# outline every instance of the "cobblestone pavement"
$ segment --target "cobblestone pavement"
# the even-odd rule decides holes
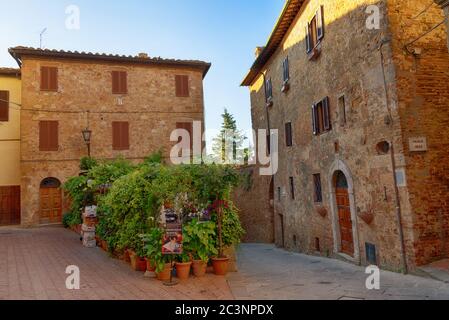
[[[50,228],[26,229],[0,228],[0,299],[18,299],[37,300],[46,299],[69,300],[99,300],[106,299],[111,300],[184,299],[188,300],[207,299],[234,299],[225,278],[212,275],[208,275],[204,278],[198,279],[193,278],[174,287],[167,287],[157,280],[144,278],[142,273],[132,271],[126,263],[112,258],[98,248],[90,249],[84,248],[80,243],[78,234],[60,227],[50,227]],[[67,276],[64,271],[68,265],[75,265],[80,268],[81,290],[67,290],[65,284]]]
[[[365,283],[368,276],[365,272],[365,268],[360,267],[337,260],[309,256],[287,252],[270,245],[245,244],[239,247],[239,273],[231,274],[227,277],[232,291],[236,299],[323,299],[327,300],[368,299],[372,300],[385,299],[411,300],[432,299],[449,299],[449,284],[431,279],[382,271],[381,276],[381,290],[370,291],[366,289]]]

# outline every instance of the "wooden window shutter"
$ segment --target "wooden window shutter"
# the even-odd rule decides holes
[[[317,106],[318,105],[314,104],[312,106],[312,123],[313,133],[314,135],[318,135],[318,117]]]
[[[58,128],[58,121],[39,121],[39,151],[58,151],[59,147]]]
[[[112,128],[113,134],[112,132],[113,143],[112,141],[113,150],[118,150],[116,151],[125,150],[129,150],[130,146],[129,131],[129,123],[127,122],[113,122],[112,124]]]
[[[306,38],[305,36],[306,45],[306,49],[307,53],[310,53],[312,49],[311,40],[311,28],[310,23],[308,23],[305,29],[307,30],[305,30]]]
[[[176,96],[179,97],[189,97],[189,77],[185,75],[177,75],[175,76]]]
[[[115,94],[127,94],[128,90],[127,83],[127,72],[125,71],[112,71],[112,93]]]
[[[331,130],[331,125],[330,112],[329,103],[329,99],[327,96],[322,102],[323,114],[323,118],[324,130],[328,131]]]
[[[181,123],[176,123],[176,128],[179,129],[183,129],[188,131],[190,136],[190,143],[189,141],[190,146],[189,146],[192,151],[193,147],[193,123],[187,122],[183,122]],[[181,142],[181,138],[179,138],[178,143]],[[185,147],[187,147],[186,145]]]
[[[41,91],[57,91],[58,89],[58,68],[54,67],[47,67],[43,66],[42,68],[41,66],[41,80],[40,87]]]
[[[317,37],[318,41],[322,40],[324,36],[324,17],[323,19],[324,13],[324,8],[325,7],[321,6],[320,7],[317,11],[316,15],[317,31]]]
[[[9,121],[9,91],[0,91],[0,121]]]

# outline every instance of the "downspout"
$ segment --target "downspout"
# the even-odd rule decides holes
[[[403,269],[403,273],[406,274],[408,273],[408,268],[406,256],[406,250],[404,234],[402,218],[402,210],[400,201],[400,197],[396,172],[397,167],[396,166],[395,154],[394,143],[394,133],[393,131],[390,144],[390,148],[391,162],[393,173],[394,188],[395,194],[395,199],[396,207],[395,207],[397,223],[398,224],[399,236],[401,251],[401,257]],[[389,97],[386,78],[385,69],[384,65],[385,61],[384,55],[382,49],[384,45],[391,41],[384,38],[378,48],[381,58],[381,65],[383,77],[385,94],[386,105],[389,117],[390,125],[394,131],[392,112],[389,103]]]

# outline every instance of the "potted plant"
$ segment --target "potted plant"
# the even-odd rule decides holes
[[[193,220],[184,226],[183,237],[183,248],[190,256],[192,260],[192,265],[193,273],[196,277],[200,277],[206,274],[207,265],[210,256],[217,255],[218,252],[214,246],[215,242],[214,239],[216,234],[215,231],[216,227],[215,223],[210,221],[201,223],[197,220]]]
[[[231,201],[217,201],[214,206],[216,209],[216,216],[215,216],[217,232],[217,238],[218,256],[212,258],[212,263],[215,274],[223,276],[227,274],[229,267],[230,258],[224,254],[225,248],[234,246],[241,242],[240,240],[244,233],[244,231],[241,225],[237,210]]]
[[[162,229],[158,228],[152,228],[149,233],[143,236],[144,248],[144,254],[146,258],[150,263],[155,270],[158,280],[162,281],[166,281],[170,280],[170,276],[172,269],[170,261],[170,257],[166,256],[162,254],[162,241],[163,233]]]
[[[135,271],[140,271],[144,272],[146,271],[146,267],[147,265],[145,259],[139,254],[133,250],[132,250],[130,251],[129,252],[130,260],[132,269]]]
[[[190,256],[188,254],[184,253],[185,254],[182,254],[177,257],[177,261],[175,264],[176,270],[176,274],[179,280],[187,280],[189,277],[191,269],[192,263]]]

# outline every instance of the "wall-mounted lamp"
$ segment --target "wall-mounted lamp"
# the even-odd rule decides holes
[[[88,150],[88,157],[90,157],[91,156],[90,151],[90,147],[91,141],[92,131],[87,128],[82,131],[83,138],[87,146]]]

